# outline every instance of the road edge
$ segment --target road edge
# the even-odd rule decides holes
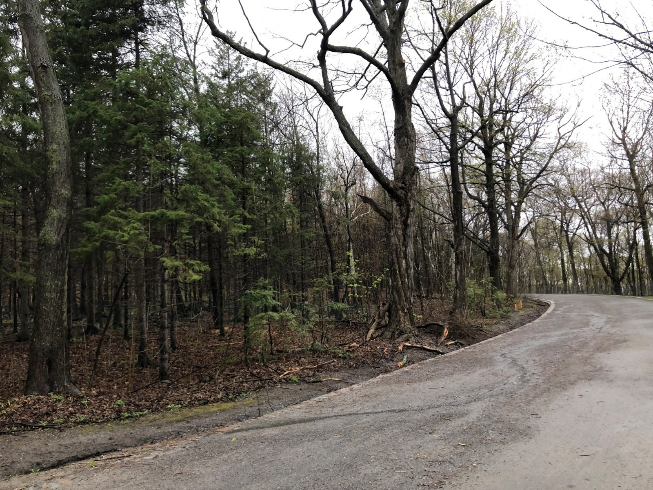
[[[544,313],[534,320],[526,324],[490,338],[445,354],[414,363],[403,368],[394,370],[363,381],[350,386],[345,387],[292,404],[247,420],[254,420],[269,417],[274,417],[283,412],[298,407],[314,404],[351,391],[359,389],[364,386],[385,380],[387,376],[397,375],[407,370],[411,370],[422,366],[428,362],[436,362],[440,359],[448,357],[494,340],[538,322],[548,315],[555,307],[554,301],[533,296],[527,297],[550,304],[549,307]],[[196,432],[170,437],[164,437],[149,444],[139,444],[113,448],[83,455],[79,457],[75,457],[38,469],[43,472],[52,471],[73,464],[93,459],[101,461],[104,456],[119,453],[124,453],[138,447],[158,444],[167,441],[182,439],[189,437],[200,437],[211,434],[220,433],[227,433],[236,428],[242,427],[245,420],[228,422],[224,425],[205,428]],[[29,473],[16,473],[18,474],[0,476],[0,487],[5,484],[15,479],[29,475]]]
[[[389,377],[398,375],[403,372],[424,366],[426,363],[437,362],[441,360],[484,344],[491,342],[539,322],[553,311],[556,305],[553,300],[541,298],[534,295],[528,295],[529,298],[535,299],[549,304],[549,308],[544,313],[534,320],[528,323],[503,333],[490,338],[442,355],[423,360],[400,369],[397,369],[388,373],[381,374],[373,378],[361,382],[354,385],[336,390],[304,401],[298,404],[286,407],[280,410],[281,411],[306,404],[310,404],[319,403],[332,397],[338,396],[343,393],[356,390],[365,385],[376,383]]]

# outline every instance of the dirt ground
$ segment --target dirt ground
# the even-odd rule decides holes
[[[291,331],[272,331],[274,355],[245,364],[240,349],[239,333],[235,328],[223,339],[202,325],[205,319],[199,318],[178,330],[179,349],[173,354],[169,382],[157,382],[157,369],[134,369],[134,343],[122,339],[118,332],[112,332],[105,340],[96,381],[90,388],[83,381],[88,379],[97,343],[97,337],[78,340],[72,344],[71,353],[74,380],[84,391],[83,397],[39,396],[21,396],[27,357],[27,345],[14,343],[9,335],[5,335],[0,345],[0,477],[40,471],[67,463],[168,439],[200,433],[209,429],[252,418],[441,354],[416,347],[400,347],[400,343],[377,338],[365,343],[367,322],[336,322],[307,337]],[[545,303],[524,299],[523,308],[503,320],[470,320],[465,327],[451,327],[449,334],[437,349],[446,353],[506,332],[532,321],[546,311]],[[420,329],[419,345],[433,348],[442,337],[442,327]],[[442,317],[436,305],[429,321]],[[156,355],[152,344],[152,359]]]

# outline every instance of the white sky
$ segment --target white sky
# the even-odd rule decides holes
[[[602,111],[599,95],[602,86],[617,69],[610,68],[613,64],[604,61],[618,56],[608,48],[572,49],[559,59],[554,75],[557,86],[553,88],[561,98],[573,105],[580,99],[582,118],[591,118],[581,132],[581,136],[594,150],[602,151],[600,133],[605,131],[605,117]],[[580,23],[594,27],[597,12],[588,0],[517,0],[510,1],[520,16],[533,18],[540,26],[540,37],[544,41],[575,47],[605,45],[603,40],[579,27],[571,25],[557,17],[546,8]],[[262,42],[274,53],[281,45],[278,36],[283,36],[301,43],[308,32],[316,30],[315,20],[310,14],[293,12],[285,8],[295,6],[300,2],[296,0],[241,0],[247,13]],[[250,29],[243,16],[237,0],[220,0],[218,4],[218,20],[222,28],[236,33],[236,37],[244,39],[257,48]],[[618,0],[601,0],[602,5],[609,10],[618,10],[621,18],[627,19],[635,11],[630,1]],[[634,0],[641,15],[653,12],[653,3]],[[348,44],[363,38],[365,33],[360,31],[349,33]],[[315,53],[317,46],[309,39],[303,52]],[[369,114],[376,111],[367,103],[360,105],[365,109],[354,109],[359,112],[364,111]],[[356,14],[364,16],[363,8],[354,2]],[[288,52],[276,55],[277,59],[292,58]],[[575,57],[570,53],[576,53],[585,59]],[[542,43],[543,49],[553,49]],[[503,0],[495,0],[496,5]]]

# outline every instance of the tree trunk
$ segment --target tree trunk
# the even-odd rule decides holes
[[[653,283],[653,247],[651,243],[650,229],[650,225],[647,208],[647,198],[638,175],[634,156],[628,153],[630,170],[631,175],[634,185],[635,194],[644,243],[645,260],[648,271],[648,282],[646,289],[650,290]]]
[[[78,393],[70,378],[69,351],[66,323],[66,281],[68,257],[67,234],[71,212],[72,180],[70,144],[65,112],[61,92],[54,70],[43,26],[38,0],[19,0],[18,5],[20,26],[38,101],[43,130],[46,167],[43,191],[44,215],[37,234],[37,246],[35,314],[30,347],[26,393],[45,394],[53,392]]]
[[[208,237],[207,244],[209,271],[211,298],[212,324],[214,329],[219,330],[221,336],[225,337],[224,324],[224,312],[222,308],[223,300],[222,296],[223,292],[221,289],[220,267],[216,255],[220,255],[219,260],[222,260],[221,254],[216,254],[217,242],[219,239],[214,231],[208,229],[207,233]]]
[[[321,226],[327,249],[329,255],[330,273],[332,285],[332,301],[336,303],[340,302],[340,282],[337,276],[337,265],[335,252],[330,232],[328,227],[320,190],[318,187],[315,191],[315,199]]]
[[[536,261],[540,270],[541,275],[544,288],[544,293],[547,294],[550,292],[550,287],[548,279],[545,271],[543,262],[541,256],[537,235],[536,227],[534,224],[531,228],[531,232],[533,240],[534,250],[535,248]]]
[[[123,297],[123,339],[128,340],[131,338],[129,326],[130,324],[129,313],[130,304],[129,281],[129,277],[125,278]]]
[[[162,262],[160,262],[160,300],[159,323],[159,334],[158,338],[159,344],[159,380],[165,380],[169,379],[168,373],[169,367],[168,321],[168,294],[169,272]],[[164,256],[167,256],[167,250],[164,250]],[[163,249],[168,249],[167,244]]]
[[[95,300],[96,296],[96,275],[94,255],[93,252],[87,259],[85,268],[86,276],[85,285],[86,283],[86,304],[85,308],[86,312],[86,320],[85,335],[97,335],[99,331],[96,324],[96,312],[97,304]]]
[[[390,225],[390,240],[392,259],[392,274],[391,301],[389,321],[385,336],[395,338],[401,335],[414,335],[414,321],[413,304],[414,282],[413,272],[414,264],[414,226],[412,222],[412,203],[407,198],[403,203],[394,202]]]
[[[172,286],[168,286],[170,299],[168,308],[169,314],[169,329],[170,349],[174,351],[178,348],[176,332],[177,334],[177,324],[178,310],[176,302],[177,300],[177,292],[180,291],[178,281],[179,267],[176,267],[173,275]],[[173,222],[171,226],[170,248],[172,256],[176,258],[178,257],[175,243],[177,239],[177,224]]]
[[[389,72],[396,83],[392,96],[394,112],[394,153],[395,159],[393,171],[395,194],[390,196],[392,200],[392,210],[390,218],[390,245],[392,257],[392,273],[391,302],[389,321],[385,336],[396,337],[403,335],[410,336],[415,335],[413,304],[415,285],[414,277],[415,261],[414,243],[415,239],[414,207],[419,174],[416,162],[416,134],[412,119],[412,93],[408,87],[405,61],[402,54],[402,25],[396,25],[393,32],[385,41],[388,54],[388,64]],[[400,22],[398,18],[394,20],[390,14],[392,22]]]
[[[452,205],[453,235],[454,270],[454,291],[452,316],[465,316],[467,308],[467,294],[465,262],[465,241],[463,191],[460,174],[459,124],[458,115],[463,106],[456,106],[450,115],[449,156],[449,162],[451,177]]]
[[[96,269],[95,253],[91,251],[86,259],[85,269],[86,275],[86,303],[85,307],[86,313],[86,322],[85,335],[89,336],[98,334],[99,330],[96,324],[96,315],[97,305],[96,298],[99,299],[99,295],[97,294],[96,281],[98,277]],[[91,166],[91,157],[90,152],[86,151],[84,160],[85,182],[85,203],[87,210],[86,220],[92,221],[91,211],[93,208]]]
[[[560,228],[560,232],[558,236],[558,245],[560,257],[560,262],[562,278],[563,286],[563,294],[568,294],[569,293],[567,269],[566,265],[564,247],[562,241],[562,236],[564,233],[563,225],[561,221]]]
[[[25,276],[30,260],[29,254],[28,229],[28,216],[29,194],[25,180],[23,180],[21,192],[21,268],[22,276],[19,283],[20,293],[20,329],[17,336],[17,341],[21,342],[29,340],[30,333],[29,322],[29,288],[27,280]]]
[[[112,326],[117,329],[122,327],[122,321],[121,314],[120,301],[115,301],[112,306],[113,310],[112,312],[113,320]],[[119,259],[120,255],[116,252],[115,261],[113,267],[114,288],[117,288],[119,285],[121,280],[120,267],[120,261]]]
[[[137,319],[136,317],[138,332],[138,356],[137,365],[142,368],[149,367],[151,363],[147,349],[147,325],[148,321],[146,297],[146,288],[145,279],[146,275],[145,266],[145,259],[143,257],[137,260],[137,264],[135,265],[136,273],[135,283]]]
[[[635,248],[635,264],[637,272],[637,277],[639,284],[639,296],[648,296],[647,285],[644,279],[644,274],[641,265],[639,249],[639,244]]]
[[[573,282],[572,289],[572,293],[577,294],[582,291],[577,270],[574,254],[573,242],[569,235],[568,231],[564,231],[565,239],[567,246],[570,267],[572,272],[572,278]]]
[[[490,232],[489,248],[487,254],[488,260],[489,274],[492,280],[493,287],[497,289],[501,289],[500,259],[500,246],[499,221],[496,200],[496,189],[495,191],[493,172],[490,167],[488,181],[486,188],[487,196],[488,194],[487,203],[488,208],[487,210]]]

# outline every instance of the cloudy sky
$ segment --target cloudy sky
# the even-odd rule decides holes
[[[619,56],[609,47],[596,47],[606,44],[601,39],[577,26],[573,26],[557,16],[562,16],[587,26],[596,27],[597,11],[589,0],[510,0],[511,5],[523,17],[534,19],[540,25],[539,36],[543,50],[555,49],[551,45],[564,45],[574,48],[560,54],[554,75],[554,85],[551,89],[562,99],[567,100],[571,105],[580,100],[582,116],[589,119],[582,132],[582,137],[595,147],[600,146],[598,135],[606,129],[599,95],[602,85],[619,71],[612,61]],[[315,30],[314,20],[309,13],[294,12],[289,8],[303,2],[295,0],[241,0],[253,27],[259,35],[260,40],[273,52],[288,44],[283,38],[302,43],[307,33]],[[255,43],[237,0],[220,0],[218,8],[219,25],[251,43]],[[621,0],[599,0],[608,11],[617,11],[621,19],[630,19],[635,11],[632,2]],[[640,2],[636,7],[642,15],[648,15],[653,9],[648,2]],[[348,42],[356,42],[365,34],[359,30],[349,33]],[[309,38],[304,52],[314,53],[316,49]],[[293,55],[286,51],[276,55],[278,59]],[[358,5],[358,15],[364,16],[364,11]],[[503,0],[494,0],[497,6]]]

